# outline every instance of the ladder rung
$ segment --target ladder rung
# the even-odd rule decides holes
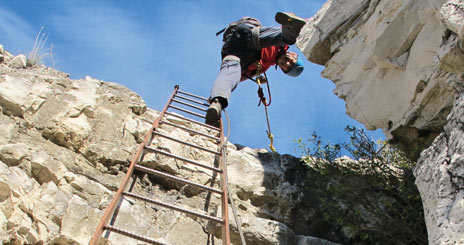
[[[176,139],[166,135],[162,134],[158,132],[154,131],[153,134],[170,140],[183,144],[188,146],[202,150],[213,154],[220,155],[220,152],[216,151],[210,150],[206,148],[189,143]]]
[[[203,97],[190,93],[179,90],[177,90],[177,93],[179,93],[193,97],[207,101],[208,101],[208,99],[204,97]]]
[[[182,129],[186,131],[190,132],[215,140],[219,143],[220,139],[217,137],[212,136],[195,130],[185,127],[172,123],[165,121],[160,121],[160,123],[164,124],[178,128]]]
[[[178,100],[174,99],[171,101],[188,106],[201,111],[206,112],[207,110],[207,109],[196,106],[185,102]]]
[[[155,240],[151,238],[144,236],[140,235],[114,227],[110,225],[103,226],[104,230],[107,230],[118,233],[125,236],[129,237],[145,242],[156,245],[167,245],[164,243],[162,243]]]
[[[195,120],[188,118],[166,111],[165,114],[166,115],[167,115],[179,118],[180,119],[185,120],[189,122],[197,124],[208,128],[211,129],[218,131],[220,130],[219,128],[211,126],[212,125],[205,124]]]
[[[223,193],[221,190],[204,185],[200,184],[187,180],[168,174],[160,171],[145,167],[140,165],[136,165],[135,168],[136,169],[150,174],[155,175],[169,179],[182,183],[187,184],[209,191],[217,193],[222,195]]]
[[[198,217],[217,222],[222,224],[223,220],[219,218],[212,216],[199,213],[183,208],[179,207],[166,203],[154,200],[143,196],[128,192],[124,192],[123,195],[125,195],[129,197],[131,197],[147,202],[157,205],[167,208],[168,208],[181,212],[193,215]]]
[[[165,155],[169,157],[176,159],[202,167],[208,169],[215,171],[219,173],[222,173],[222,170],[218,168],[212,167],[199,162],[198,162],[185,158],[172,154],[168,152],[163,151],[147,147],[145,147],[145,149],[151,152]]]
[[[176,106],[170,105],[168,106],[171,108],[176,109],[183,112],[196,116],[202,118],[207,118],[204,115],[190,111]]]
[[[201,105],[208,107],[209,107],[209,104],[208,103],[199,101],[189,98],[179,95],[175,95],[175,97],[177,97],[191,102]]]

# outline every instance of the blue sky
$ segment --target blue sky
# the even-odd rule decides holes
[[[279,11],[293,12],[304,18],[312,17],[326,1],[322,0],[295,0],[291,1],[273,0],[241,0],[233,1],[211,0],[91,0],[43,0],[39,1],[21,0],[0,0],[0,43],[12,54],[27,53],[32,49],[35,38],[41,27],[48,36],[47,46],[53,45],[55,69],[68,73],[72,79],[80,79],[87,75],[104,81],[120,83],[141,95],[151,109],[162,110],[175,85],[179,84],[181,90],[208,97],[213,82],[219,70],[221,39],[214,34],[232,21],[244,16],[255,16],[265,25],[277,25],[274,20],[275,13]],[[297,155],[295,139],[308,138],[314,130],[325,140],[335,143],[347,141],[348,137],[344,131],[345,125],[363,126],[346,115],[344,101],[335,96],[332,91],[335,87],[332,82],[319,76],[324,67],[304,61],[305,71],[299,78],[292,78],[271,67],[267,73],[270,82],[272,101],[269,111],[271,128],[274,135],[274,145],[279,153]],[[269,141],[266,134],[267,125],[263,106],[258,107],[257,84],[246,80],[233,92],[227,112],[231,120],[231,142],[255,148],[267,148]],[[378,129],[369,133],[375,140],[384,136]],[[292,51],[302,54],[295,46]],[[45,63],[51,65],[50,60]]]

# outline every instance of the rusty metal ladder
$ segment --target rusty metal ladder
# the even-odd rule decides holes
[[[189,118],[168,111],[169,108],[202,118],[206,117],[202,114],[196,113],[177,105],[178,104],[193,108],[206,113],[206,109],[196,105],[209,106],[207,99],[203,97],[179,90],[179,85],[176,85],[174,90],[164,108],[157,119],[153,123],[151,128],[143,141],[139,146],[137,151],[130,164],[126,174],[120,186],[106,210],[89,244],[94,245],[98,245],[103,234],[106,230],[106,238],[112,232],[151,244],[165,244],[157,241],[153,238],[141,235],[115,227],[109,224],[110,220],[117,217],[119,206],[124,198],[131,198],[140,200],[150,204],[156,205],[222,224],[222,243],[226,245],[230,244],[229,216],[228,211],[227,174],[225,163],[226,151],[224,146],[227,142],[225,140],[221,120],[220,128],[213,127]],[[131,188],[127,188],[130,180],[134,178],[134,170],[140,171],[146,174],[158,176],[173,181],[194,186],[200,188],[209,192],[216,193],[221,195],[221,209],[222,217],[215,217],[165,203],[130,192]],[[143,160],[144,155],[149,153],[156,153],[179,160],[183,162],[211,170],[220,175],[220,189],[214,188],[177,177],[176,176],[143,166],[138,164]],[[170,140],[214,154],[219,161],[219,166],[215,167],[160,150],[149,147],[155,137],[161,137]],[[161,124],[164,124],[185,130],[191,133],[214,139],[218,144],[218,151],[214,151],[160,133],[158,129]],[[196,131],[186,127],[171,123],[163,118],[170,116],[199,125],[217,133],[219,137]],[[176,102],[176,105],[172,105],[172,102]]]

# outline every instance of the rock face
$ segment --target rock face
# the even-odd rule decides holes
[[[357,0],[351,1],[329,0],[303,29],[297,44],[310,61],[325,66],[322,76],[332,80],[336,86],[334,93],[346,102],[347,114],[365,125],[368,130],[381,128],[391,142],[396,143],[415,158],[420,157],[416,171],[417,184],[420,189],[426,211],[429,239],[430,244],[457,244],[464,243],[464,224],[462,214],[464,210],[463,158],[462,131],[463,92],[462,87],[464,76],[464,1],[460,0],[383,0]]]
[[[451,10],[444,10],[452,4],[445,1],[378,1],[356,0],[347,4],[342,1],[328,1],[323,8],[312,20],[312,24],[306,27],[298,44],[310,61],[327,66],[322,75],[336,83],[335,94],[346,101],[347,114],[364,124],[368,130],[381,128],[388,137],[399,142],[408,142],[404,145],[410,151],[421,150],[420,146],[429,144],[440,132],[451,109],[455,92],[452,84],[459,82],[464,64],[464,56],[460,47],[462,37],[451,31],[446,25],[459,30],[459,24],[449,15],[454,15]]]
[[[463,143],[464,93],[463,83],[464,65],[463,41],[464,25],[464,4],[462,0],[355,0],[349,1],[329,0],[304,28],[297,44],[310,61],[326,66],[322,75],[336,83],[335,94],[346,101],[348,114],[370,129],[381,128],[390,140],[402,145],[404,149],[420,157],[415,171],[416,181],[423,200],[430,244],[464,244],[464,147]],[[26,68],[25,57],[11,55],[0,46],[0,235],[3,244],[87,244],[112,197],[122,180],[129,161],[159,112],[148,108],[140,96],[120,85],[89,78],[71,81],[65,73],[41,66]],[[305,168],[297,158],[228,144],[229,182],[247,244],[332,244],[316,236],[343,243],[341,228],[325,223],[318,209],[317,198],[304,187],[310,183]],[[193,217],[131,200],[124,200],[115,226],[171,244],[213,244],[219,242],[220,228]],[[134,182],[134,192],[192,209],[199,209],[211,214],[216,214],[220,197],[160,179],[140,175]],[[163,170],[202,184],[216,183],[211,173],[155,154],[144,159],[144,165]],[[165,140],[155,140],[152,145],[178,155],[212,163],[212,157]],[[171,127],[165,127],[162,132],[210,148],[215,146],[212,142]],[[135,244],[134,240],[111,233],[109,244]],[[239,244],[237,226],[231,217],[232,243]],[[168,118],[169,122],[190,127],[196,127],[183,120]],[[163,95],[169,91],[153,91]]]
[[[105,210],[123,178],[129,162],[159,112],[147,108],[140,96],[118,84],[100,81],[89,77],[78,80],[70,80],[67,74],[41,66],[29,68],[15,65],[17,59],[0,47],[0,143],[0,240],[5,244],[88,244]],[[340,240],[340,234],[332,234],[330,228],[320,232],[314,225],[323,222],[314,203],[303,201],[312,195],[305,188],[308,180],[304,167],[298,159],[288,155],[280,155],[229,144],[228,171],[231,190],[248,244],[333,244],[307,234],[317,234],[335,241]],[[171,244],[196,244],[219,243],[220,229],[199,219],[163,208],[132,200],[124,200],[121,205],[115,226]],[[173,184],[163,179],[139,175],[134,183],[134,191],[138,193],[187,208],[215,214],[220,197],[203,192],[187,186]],[[144,158],[143,164],[203,184],[216,183],[211,181],[212,173],[163,156],[154,155]],[[174,154],[213,164],[213,157],[173,142],[158,139],[153,141],[153,147],[159,147]],[[164,133],[209,148],[216,146],[211,141],[173,127],[168,126],[162,129]],[[112,233],[109,238],[110,244],[137,244],[135,240]],[[236,225],[231,214],[232,240],[234,244],[240,244]],[[174,118],[167,118],[172,123],[190,127],[196,127],[188,122]],[[168,95],[171,91],[153,91]]]
[[[424,209],[428,228],[429,241],[434,244],[443,244],[464,243],[464,193],[463,189],[464,185],[464,159],[463,155],[464,143],[464,130],[463,126],[464,120],[464,97],[462,96],[456,99],[453,109],[449,115],[444,132],[440,134],[429,148],[422,152],[421,157],[415,170],[416,182],[421,193],[424,204]],[[464,92],[464,86],[462,86],[460,91]]]

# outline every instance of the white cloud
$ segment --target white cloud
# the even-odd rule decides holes
[[[5,49],[14,54],[23,53],[27,53],[32,48],[34,40],[35,35],[37,35],[38,31],[33,29],[26,21],[19,16],[15,14],[4,9],[0,9],[0,38],[1,36],[0,44],[4,45]]]

